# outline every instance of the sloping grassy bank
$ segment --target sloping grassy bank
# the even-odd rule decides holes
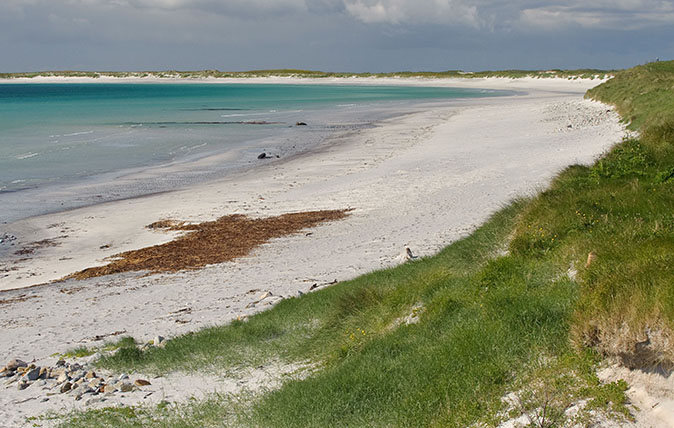
[[[529,404],[535,408],[544,401],[539,388],[529,386],[537,382],[546,390],[562,380],[550,375],[550,371],[574,375],[564,381],[575,387],[554,393],[559,406],[557,418],[578,389],[593,400],[594,408],[622,410],[621,385],[600,385],[592,369],[598,358],[590,352],[576,353],[568,343],[569,327],[579,288],[551,257],[535,258],[513,254],[500,256],[528,201],[519,201],[502,210],[471,236],[452,245],[434,257],[367,275],[302,297],[285,300],[271,310],[252,317],[247,321],[208,329],[173,339],[163,348],[152,348],[144,353],[128,342],[114,356],[99,361],[100,366],[122,371],[139,370],[163,373],[174,371],[226,371],[235,367],[252,366],[278,361],[309,361],[320,364],[315,374],[305,379],[287,382],[282,388],[247,401],[217,395],[206,401],[158,408],[96,410],[70,415],[63,426],[225,426],[314,427],[467,426],[477,422],[496,422],[503,394],[526,385]],[[531,376],[533,370],[540,370],[540,376]]]
[[[574,198],[588,219],[577,248],[597,252],[597,260],[581,276],[581,297],[574,324],[574,338],[578,341],[595,347],[611,355],[618,355],[631,367],[648,367],[659,365],[671,370],[674,364],[674,61],[652,63],[621,72],[613,79],[588,92],[589,97],[615,105],[632,129],[640,131],[640,137],[624,142],[591,168],[580,173],[576,181],[586,195],[582,199]],[[576,233],[572,225],[553,220],[539,212],[542,206],[532,209],[531,215],[549,219],[551,229],[560,228],[561,233]],[[541,204],[559,205],[563,196],[559,196],[555,202],[554,198],[540,199]]]
[[[204,401],[166,407],[95,411],[69,415],[64,426],[245,426],[294,427],[493,426],[509,415],[502,412],[531,412],[540,426],[560,426],[569,403],[580,398],[589,398],[587,409],[598,409],[615,415],[624,414],[624,383],[601,385],[593,373],[601,353],[620,357],[631,366],[669,365],[673,361],[671,335],[674,318],[674,132],[671,117],[674,107],[650,101],[664,93],[674,100],[674,63],[659,63],[617,73],[616,78],[588,93],[591,97],[616,104],[642,132],[641,138],[624,141],[591,167],[572,166],[559,175],[546,191],[532,200],[512,203],[466,239],[456,242],[434,257],[375,273],[298,298],[285,300],[269,311],[240,322],[196,332],[169,341],[166,347],[141,351],[134,346],[124,346],[114,356],[98,361],[101,366],[124,371],[227,371],[233,367],[263,364],[273,361],[311,361],[319,368],[306,378],[286,382],[280,389],[243,400],[219,395]],[[500,397],[515,391],[519,398],[518,406],[505,406]]]

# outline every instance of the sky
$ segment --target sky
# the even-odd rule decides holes
[[[123,71],[216,69],[223,71],[288,68],[343,72],[360,72],[528,69],[625,68],[659,59],[674,59],[674,1],[644,0],[562,0],[544,1],[520,0],[0,0],[0,72],[67,70]]]

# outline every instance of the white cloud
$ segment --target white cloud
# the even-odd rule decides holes
[[[565,28],[572,25],[586,28],[607,29],[636,30],[654,25],[674,23],[674,1],[646,0],[620,0],[616,1],[600,0],[591,3],[575,0],[527,8],[521,8],[520,13],[520,23],[526,26],[545,29],[552,29]]]
[[[360,21],[367,23],[382,23],[399,24],[403,23],[420,24],[428,23],[437,24],[461,24],[475,27],[479,25],[480,20],[477,11],[477,6],[468,1],[450,0],[344,0],[345,7],[348,13]]]

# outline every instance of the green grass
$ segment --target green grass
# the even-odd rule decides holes
[[[386,73],[364,73],[328,72],[294,69],[271,69],[267,70],[235,71],[202,70],[198,71],[174,71],[108,72],[74,71],[53,71],[18,73],[0,73],[0,79],[27,78],[34,78],[40,76],[55,77],[88,77],[92,78],[109,77],[147,77],[151,75],[160,78],[183,78],[187,79],[212,77],[217,78],[242,78],[275,76],[292,77],[317,78],[350,77],[354,76],[363,77],[447,78],[476,78],[495,77],[518,78],[528,77],[543,78],[550,78],[557,77],[569,79],[586,78],[592,79],[599,78],[606,78],[614,73],[609,70],[583,69],[573,70],[515,70],[467,72],[456,70],[437,72],[410,71]]]
[[[108,342],[101,346],[92,348],[81,346],[69,350],[62,354],[55,354],[51,356],[57,356],[61,358],[81,358],[91,356],[98,352],[108,353],[122,349],[136,348],[137,342],[131,337],[123,337],[117,341]]]
[[[668,342],[674,323],[674,121],[669,119],[674,107],[657,101],[664,93],[673,100],[672,63],[657,63],[618,73],[614,79],[589,92],[590,97],[615,103],[641,137],[624,140],[592,166],[572,166],[563,171],[544,192],[531,200],[515,202],[498,213],[470,236],[447,247],[434,257],[369,274],[299,298],[288,299],[246,321],[207,329],[172,339],[163,347],[141,351],[134,346],[122,346],[116,354],[98,361],[101,366],[122,371],[226,371],[276,362],[312,362],[317,369],[304,379],[289,379],[278,389],[244,399],[219,396],[169,407],[136,409],[133,415],[93,411],[68,415],[63,426],[208,426],[301,427],[492,426],[520,412],[543,416],[538,425],[552,426],[565,418],[563,410],[580,399],[588,399],[587,410],[603,411],[614,417],[629,417],[623,381],[603,385],[594,374],[603,356],[616,356],[632,367],[672,367],[674,352]],[[515,392],[521,401],[517,408],[506,408],[500,397]],[[420,322],[408,325],[399,321],[414,312]]]
[[[352,353],[364,344],[384,333],[389,333],[395,320],[408,314],[416,304],[436,294],[438,285],[455,276],[467,276],[473,273],[494,254],[498,246],[503,245],[516,213],[524,203],[518,203],[502,212],[469,239],[458,242],[435,257],[393,269],[383,270],[298,298],[285,299],[271,310],[252,317],[247,321],[235,321],[227,325],[200,330],[168,341],[164,348],[153,348],[142,353],[134,346],[124,347],[116,354],[100,361],[101,366],[118,370],[137,368],[163,373],[174,370],[195,370],[205,366],[235,367],[242,364],[255,365],[276,358],[288,360],[320,359],[331,361]],[[433,305],[428,305],[425,315],[432,312]],[[473,288],[468,286],[467,291],[474,292]],[[356,331],[355,340],[350,337]],[[480,296],[469,294],[476,299]]]
[[[614,78],[604,84],[590,90],[587,96],[616,106],[617,110],[626,122],[630,124],[631,129],[644,131],[651,126],[666,123],[672,124],[674,120],[674,99],[671,95],[674,91],[674,61],[664,61],[649,63],[616,73]]]
[[[123,371],[140,370],[164,373],[172,371],[227,371],[240,366],[254,366],[279,360],[320,362],[320,371],[305,379],[288,381],[280,388],[237,408],[236,425],[282,427],[367,426],[465,426],[495,415],[502,407],[500,399],[542,354],[553,356],[572,352],[567,339],[578,287],[552,260],[509,255],[498,256],[528,202],[522,200],[504,209],[469,237],[450,246],[436,256],[388,270],[379,271],[299,298],[289,299],[247,321],[207,329],[170,340],[165,347],[142,352],[135,347],[122,348],[115,355],[99,361],[102,366]],[[96,411],[71,416],[66,425],[140,426],[156,416],[167,426],[212,426],[190,416],[204,403],[180,410],[180,423],[172,415],[159,417],[158,409],[145,409],[122,424],[118,417]],[[227,413],[231,408],[230,400],[212,399],[209,411]],[[417,306],[420,322],[408,325],[397,323]]]

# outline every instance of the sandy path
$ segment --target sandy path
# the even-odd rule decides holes
[[[558,170],[572,163],[588,163],[621,138],[624,132],[616,115],[601,104],[583,100],[584,91],[598,82],[554,79],[526,80],[489,79],[458,83],[463,86],[526,90],[528,95],[429,105],[427,110],[379,123],[375,128],[362,130],[332,141],[314,152],[191,189],[105,204],[24,220],[3,228],[18,237],[17,246],[54,237],[55,246],[40,247],[26,261],[11,257],[0,263],[11,270],[0,274],[0,289],[25,286],[45,282],[100,263],[108,255],[168,240],[172,235],[143,228],[164,217],[197,222],[235,213],[262,216],[309,210],[354,208],[348,219],[319,226],[308,232],[276,240],[256,250],[251,257],[194,271],[145,277],[127,274],[0,292],[0,358],[46,359],[49,355],[83,345],[97,345],[95,337],[120,332],[147,341],[157,334],[170,336],[226,321],[267,308],[269,301],[247,308],[264,290],[279,296],[292,296],[314,284],[346,279],[392,264],[406,245],[421,256],[430,255],[474,229],[492,213],[514,197],[540,190]],[[0,408],[8,408],[30,390],[0,392]]]

